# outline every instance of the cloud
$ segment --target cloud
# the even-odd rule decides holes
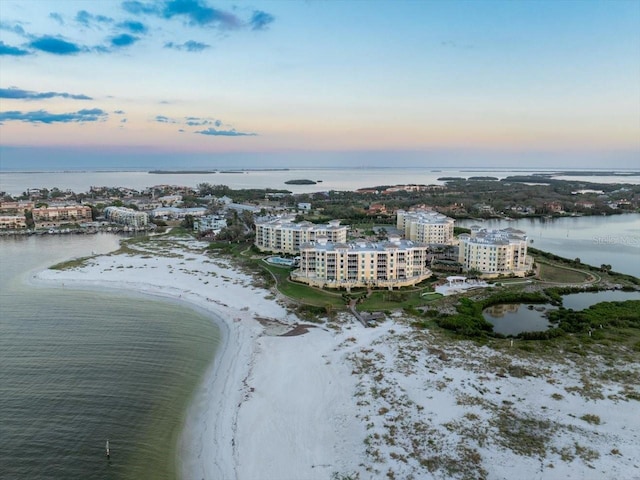
[[[267,29],[267,26],[272,23],[275,19],[275,17],[268,13],[261,11],[254,11],[250,20],[251,30],[263,30]]]
[[[193,132],[195,133],[204,135],[215,136],[256,136],[259,134],[253,133],[238,132],[234,129],[228,130],[217,130],[213,128],[207,128],[209,129]]]
[[[40,99],[47,99],[57,97],[78,100],[92,100],[92,97],[82,94],[72,94],[64,92],[37,92],[19,89],[15,87],[13,87],[6,89],[0,88],[0,98],[33,100]]]
[[[117,110],[112,113],[116,114],[121,115],[125,114],[125,111],[121,110]]]
[[[171,42],[165,43],[164,48],[179,50],[185,50],[189,52],[199,52],[211,47],[210,45],[190,40],[182,44],[178,44]]]
[[[156,4],[143,3],[139,1],[134,0],[130,1],[124,1],[122,4],[122,8],[126,11],[132,14],[137,15],[160,15],[160,10]]]
[[[136,37],[129,34],[121,34],[111,38],[110,42],[113,47],[124,47],[129,46],[133,44],[139,40],[139,37]]]
[[[155,121],[161,123],[179,123],[175,121],[175,120],[163,115],[158,115],[155,117]]]
[[[85,10],[81,10],[76,13],[75,21],[87,27],[91,27],[95,23],[113,23],[113,18],[108,17],[101,15],[94,15],[90,13]]]
[[[189,25],[197,25],[202,26],[213,25],[225,28],[237,28],[241,23],[239,19],[233,14],[219,10],[209,6],[202,0],[166,0],[162,12],[162,16],[167,19],[178,17],[187,17]]]
[[[30,47],[40,51],[58,55],[74,55],[86,49],[74,43],[68,42],[64,40],[50,36],[41,36],[43,37],[36,38],[29,43]]]
[[[189,126],[196,126],[213,125],[219,128],[223,124],[221,120],[213,119],[205,119],[197,117],[185,117],[185,124]]]
[[[75,122],[77,123],[98,121],[107,119],[108,114],[101,109],[96,108],[92,109],[83,109],[76,112],[56,114],[43,110],[28,112],[14,111],[0,112],[0,122],[9,121],[20,121],[30,123],[42,123],[46,124],[57,123],[64,123]]]
[[[244,20],[233,13],[215,8],[209,5],[206,0],[164,0],[154,3],[147,3],[135,0],[130,0],[122,2],[122,8],[129,13],[136,15],[151,15],[169,20],[174,19],[182,19],[187,24],[193,26],[218,28],[228,30],[232,29],[249,28],[256,30],[263,30],[276,19],[271,14],[258,10],[254,11],[248,20]]]
[[[18,56],[22,56],[30,54],[30,52],[26,50],[23,50],[19,48],[5,44],[4,42],[0,40],[0,56],[3,55]]]
[[[49,18],[53,19],[55,21],[61,25],[65,25],[63,24],[65,23],[63,18],[62,15],[56,12],[53,12],[49,14]]]
[[[26,36],[26,33],[24,29],[19,23],[13,24],[12,24],[5,22],[0,22],[0,30],[3,30],[11,32],[21,36]]]
[[[140,22],[129,20],[131,21],[125,21],[121,22],[116,25],[117,27],[122,29],[127,30],[132,33],[143,34],[147,32],[147,26]]]

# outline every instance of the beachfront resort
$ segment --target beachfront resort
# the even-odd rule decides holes
[[[328,242],[326,238],[301,245],[299,252],[300,256],[299,268],[291,274],[292,279],[312,286],[350,289],[356,287],[364,287],[395,288],[414,285],[428,279],[432,274],[428,266],[428,245],[415,243],[396,236],[391,236],[387,242],[372,242],[360,241],[345,243]]]
[[[396,229],[404,234],[404,238],[396,234],[389,235],[387,240],[374,242],[359,238],[346,240],[349,228],[335,219],[326,224],[316,224],[306,221],[295,223],[293,216],[271,217],[256,220],[255,246],[261,251],[299,256],[299,266],[291,275],[292,280],[318,287],[339,288],[374,287],[390,289],[415,285],[432,276],[429,266],[435,255],[434,251],[443,247],[453,248],[459,242],[454,235],[454,219],[430,209],[421,207],[409,210],[397,210]],[[501,276],[523,276],[532,271],[534,262],[527,254],[527,238],[524,232],[511,229],[488,231],[479,227],[472,227],[471,234],[461,234],[458,260],[461,270],[477,272],[487,278]]]

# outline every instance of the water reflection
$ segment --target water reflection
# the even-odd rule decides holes
[[[484,319],[493,325],[494,332],[502,335],[515,336],[524,332],[546,331],[551,325],[546,316],[547,311],[557,309],[554,305],[548,304],[498,304],[487,308],[483,312]],[[640,292],[610,291],[601,291],[599,292],[585,292],[567,295],[563,296],[563,306],[568,309],[582,310],[601,302],[640,300]]]

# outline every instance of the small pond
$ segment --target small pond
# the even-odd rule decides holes
[[[494,332],[499,334],[515,336],[523,332],[544,331],[548,329],[550,324],[544,313],[549,310],[558,308],[550,304],[499,304],[487,308],[483,311],[483,315],[486,320],[493,325]]]
[[[550,327],[550,323],[545,316],[546,312],[557,307],[550,304],[499,304],[487,308],[483,312],[484,318],[493,325],[494,332],[509,336],[515,336],[523,332],[545,331]],[[563,296],[563,306],[568,309],[582,310],[598,303],[612,301],[640,300],[640,292],[608,291],[586,292],[567,295]]]

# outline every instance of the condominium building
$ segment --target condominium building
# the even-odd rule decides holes
[[[0,215],[0,229],[5,229],[16,230],[25,229],[27,228],[26,219],[24,215],[20,216],[14,215]]]
[[[209,215],[194,219],[194,230],[201,233],[208,232],[213,232],[217,235],[220,231],[227,226],[227,221],[225,217],[220,215]]]
[[[12,201],[8,202],[0,202],[0,214],[11,215],[24,214],[25,211],[32,210],[35,206],[33,202],[27,201]]]
[[[459,261],[465,270],[478,270],[486,277],[496,277],[500,275],[509,275],[524,276],[532,269],[533,263],[531,257],[527,256],[527,237],[525,232],[511,228],[499,230],[488,230],[478,226],[471,226],[471,234],[459,234]]]
[[[427,267],[427,258],[428,246],[420,245],[408,240],[401,240],[399,236],[391,236],[388,242],[375,243],[362,241],[351,243],[333,243],[322,237],[315,242],[303,244],[300,249],[299,268],[291,274],[292,279],[314,286],[349,289],[355,287],[369,286],[390,288],[414,285],[430,277],[432,273]]]
[[[35,208],[32,211],[34,224],[36,228],[41,228],[56,227],[63,224],[92,222],[92,216],[91,209],[89,206],[77,205],[68,205],[64,206],[58,206]]]
[[[111,222],[136,228],[142,228],[147,226],[148,224],[149,215],[145,212],[141,212],[128,208],[111,206],[105,208],[104,213],[106,219]]]
[[[294,223],[291,216],[269,218],[262,220],[256,220],[256,232],[255,245],[259,250],[280,253],[297,254],[302,244],[315,241],[325,237],[328,242],[339,243],[346,242],[348,227],[340,225],[340,220],[333,220],[326,224],[315,224],[307,222]]]
[[[454,231],[454,226],[455,220],[451,218],[432,210],[422,209],[408,211],[398,209],[397,216],[397,228],[404,233],[405,239],[423,243],[445,245],[450,245],[455,242]]]

